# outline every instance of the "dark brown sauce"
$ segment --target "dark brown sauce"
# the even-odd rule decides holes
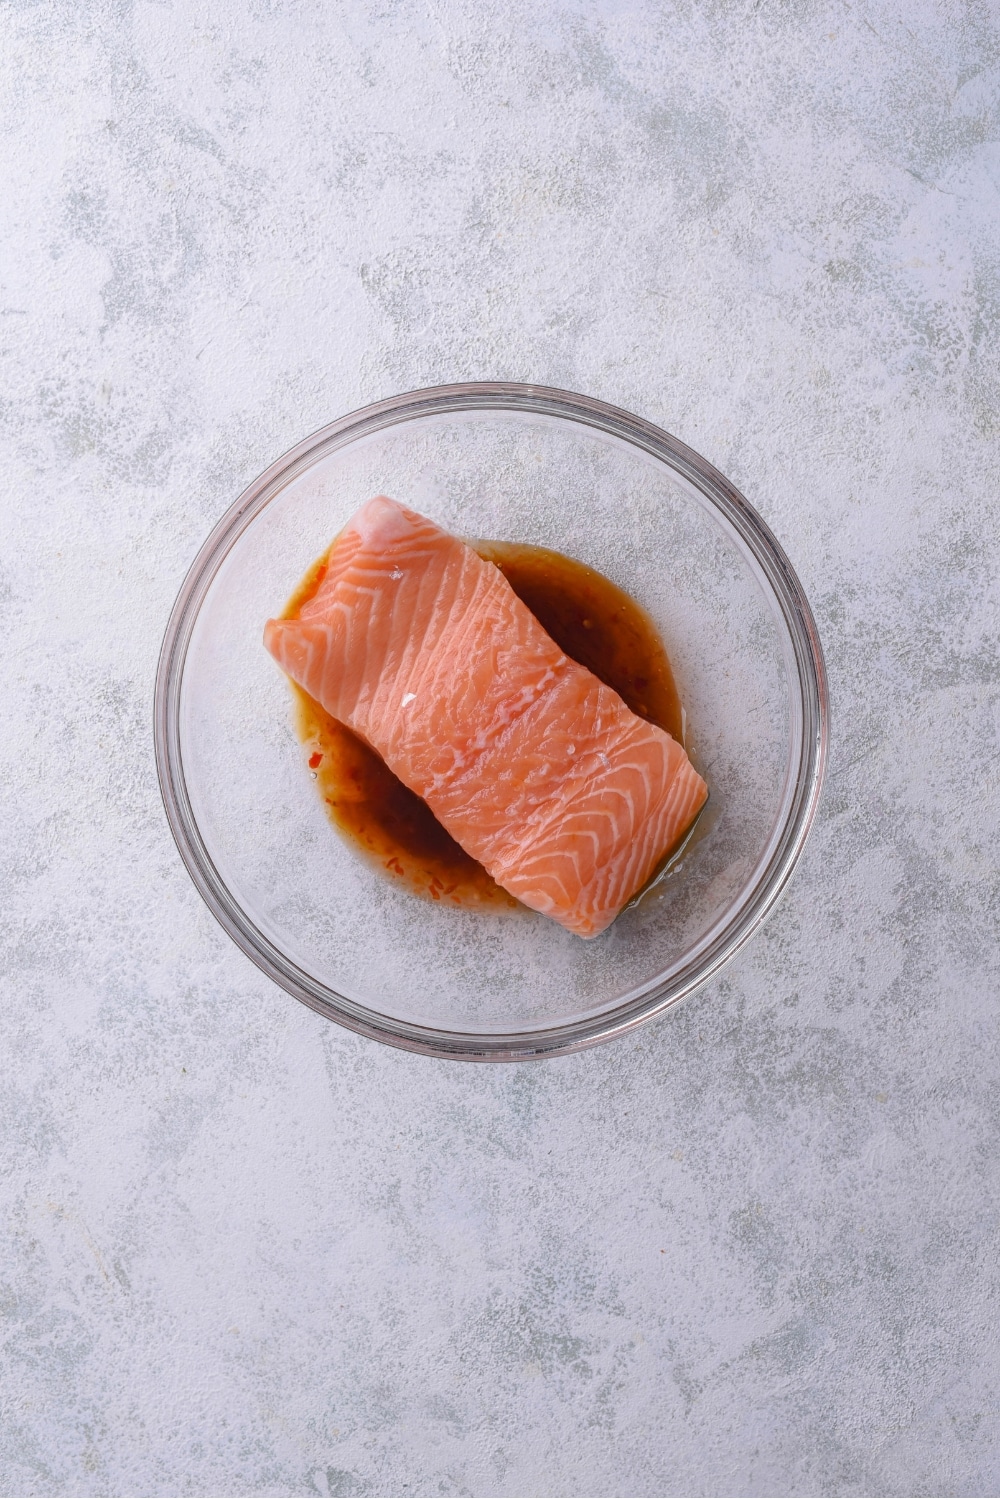
[[[384,872],[423,896],[464,906],[518,906],[448,834],[423,800],[398,780],[378,755],[295,684],[296,728],[331,819],[341,833]],[[480,555],[500,568],[510,585],[568,657],[585,666],[621,696],[632,711],[684,742],[683,717],[667,654],[650,617],[635,601],[600,573],[555,551],[523,544],[479,540],[471,544]],[[327,571],[327,553],[308,570],[286,607],[284,618],[294,618],[319,588]]]

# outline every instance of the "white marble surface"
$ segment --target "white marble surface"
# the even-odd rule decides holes
[[[0,11],[3,98],[0,541],[3,1006],[0,1058],[0,1486],[21,1495],[995,1494],[1000,1483],[998,1195],[998,479],[1000,475],[1000,14],[992,2],[580,0],[188,0],[151,4],[54,0]],[[426,383],[480,377],[538,380],[596,394],[662,423],[732,475],[778,532],[813,598],[828,654],[834,715],[831,773],[820,819],[792,888],[766,930],[727,971],[672,1014],[615,1045],[548,1064],[482,1070],[384,1050],[323,1022],[264,981],[216,927],[183,873],[160,810],[149,731],[157,647],[180,577],[211,524],[249,479],[299,437],[364,402]]]

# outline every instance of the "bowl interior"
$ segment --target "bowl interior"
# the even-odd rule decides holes
[[[182,663],[177,733],[184,782],[206,859],[232,898],[252,939],[281,952],[320,990],[395,1024],[494,1037],[562,1027],[614,1009],[669,984],[746,904],[785,824],[799,769],[802,717],[794,650],[781,610],[753,552],[699,487],[668,462],[611,433],[560,416],[514,409],[414,415],[361,436],[332,437],[271,481],[266,501],[242,529],[237,526],[198,609]],[[596,940],[584,942],[528,910],[483,912],[436,906],[391,883],[343,842],[326,817],[292,726],[289,685],[262,646],[263,622],[281,609],[306,568],[361,503],[380,491],[410,505],[459,535],[539,543],[584,561],[614,580],[651,612],[667,646],[686,713],[688,751],[710,786],[710,801],[687,850],[663,878]]]

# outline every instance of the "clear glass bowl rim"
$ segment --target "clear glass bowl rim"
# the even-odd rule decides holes
[[[533,384],[491,381],[450,384],[403,393],[345,415],[294,446],[250,484],[217,523],[187,572],[168,621],[158,664],[154,702],[154,742],[158,779],[168,823],[186,868],[210,910],[237,945],[273,981],[318,1013],[376,1041],[438,1058],[475,1061],[520,1061],[569,1053],[606,1041],[665,1011],[714,974],[750,938],[774,906],[799,857],[817,809],[826,762],[829,731],[829,699],[821,642],[805,593],[783,549],[753,506],[714,466],[666,431],[627,411],[587,396]],[[730,919],[709,945],[664,981],[653,980],[640,995],[602,1012],[539,1030],[503,1033],[461,1032],[399,1021],[352,1002],[294,964],[248,917],[228,889],[201,836],[186,788],[180,734],[180,698],[186,656],[196,617],[220,565],[242,533],[285,485],[320,456],[379,430],[423,417],[473,411],[513,412],[558,417],[607,433],[647,452],[684,476],[736,531],[763,572],[789,634],[796,666],[801,719],[799,762],[785,820],[764,870],[754,869],[755,884],[749,900],[736,903]]]

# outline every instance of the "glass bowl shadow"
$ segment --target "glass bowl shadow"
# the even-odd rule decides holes
[[[210,909],[237,944],[274,982],[323,1015],[378,1041],[443,1058],[508,1061],[567,1053],[610,1038],[664,1011],[717,971],[759,927],[792,873],[817,807],[826,755],[828,702],[820,643],[811,611],[788,559],[754,508],[716,469],[676,439],[634,415],[586,397],[533,385],[476,382],[407,393],[346,416],[302,442],[258,478],[222,517],[189,569],[168,623],[157,672],[154,747],[166,815],[183,860]],[[262,628],[357,506],[377,492],[390,494],[460,535],[536,543],[581,559],[613,579],[649,610],[667,645],[686,715],[688,752],[710,785],[710,801],[680,859],[601,936],[585,943],[534,912],[442,908],[395,885],[338,837],[327,818],[294,733],[288,685],[261,645]]]

